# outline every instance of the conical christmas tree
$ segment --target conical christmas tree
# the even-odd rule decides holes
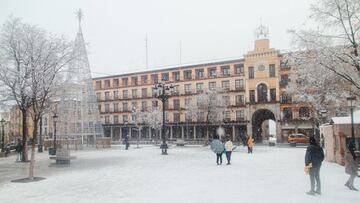
[[[103,137],[103,130],[100,118],[97,99],[93,88],[89,62],[88,59],[84,40],[81,27],[82,13],[80,9],[77,13],[77,15],[79,22],[79,28],[74,45],[74,55],[75,59],[70,63],[61,95],[59,105],[57,110],[59,119],[58,123],[59,127],[58,137],[61,139],[70,139],[81,140],[81,144],[93,145],[96,141],[97,138]]]

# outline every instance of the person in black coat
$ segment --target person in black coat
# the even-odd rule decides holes
[[[16,162],[22,161],[21,160],[23,149],[22,143],[20,139],[19,138],[18,143],[16,146],[17,157]]]
[[[311,190],[306,193],[310,195],[321,194],[320,170],[321,165],[323,160],[324,160],[324,154],[323,150],[317,143],[314,137],[310,137],[310,144],[307,148],[305,158],[305,165],[308,166],[309,164],[313,164],[309,172],[311,185]],[[316,182],[316,187],[317,189],[315,191],[315,180]]]
[[[127,134],[124,139],[125,149],[126,150],[128,150],[129,146],[129,138]]]

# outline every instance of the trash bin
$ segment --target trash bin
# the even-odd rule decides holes
[[[49,148],[49,155],[56,155],[56,150],[53,148]]]

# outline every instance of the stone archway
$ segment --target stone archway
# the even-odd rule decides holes
[[[252,127],[253,137],[256,142],[261,142],[262,140],[262,135],[261,137],[262,131],[262,123],[267,120],[272,120],[276,121],[275,118],[275,116],[273,112],[267,109],[259,109],[253,113],[252,120]]]

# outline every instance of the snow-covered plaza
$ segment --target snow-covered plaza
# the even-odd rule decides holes
[[[111,149],[72,151],[72,155],[76,156],[69,167],[54,167],[47,153],[37,154],[36,169],[36,175],[47,179],[38,182],[26,183],[12,183],[10,180],[26,177],[28,164],[20,163],[14,163],[16,156],[0,159],[0,192],[1,202],[54,202],[252,202],[288,202],[337,202],[342,203],[359,201],[360,193],[348,190],[344,185],[347,178],[343,167],[333,163],[324,162],[321,172],[323,194],[319,196],[309,196],[304,193],[309,190],[309,177],[303,172],[305,148],[272,147],[262,146],[255,147],[254,154],[247,154],[247,150],[242,145],[233,152],[232,165],[225,165],[225,155],[223,159],[223,165],[218,166],[215,162],[215,156],[208,147],[199,146],[171,147],[168,156],[162,156],[157,146],[142,146],[138,149],[132,147],[127,151],[114,145]],[[359,180],[356,180],[356,186],[360,188]]]

